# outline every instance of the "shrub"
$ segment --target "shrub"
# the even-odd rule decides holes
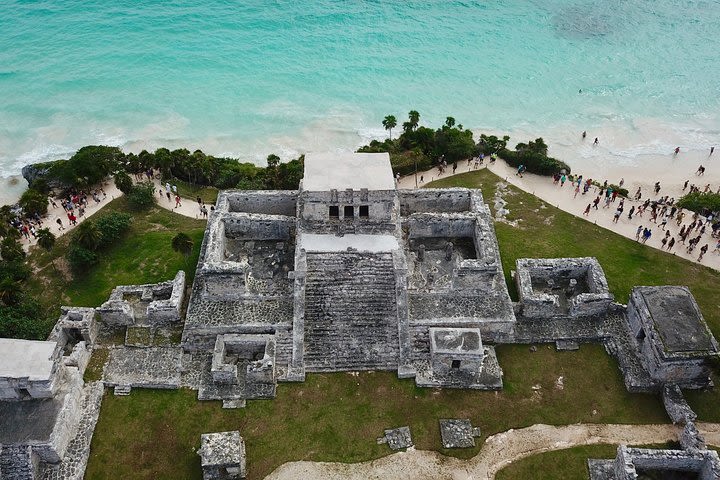
[[[131,208],[138,211],[148,209],[155,205],[156,200],[154,192],[154,184],[151,182],[145,182],[134,185],[130,192],[127,196],[128,202]]]
[[[110,212],[99,217],[94,221],[101,234],[101,239],[97,248],[105,248],[121,237],[124,232],[129,228],[132,218],[129,214],[121,212]]]
[[[49,179],[56,179],[65,184],[82,188],[87,188],[100,182],[117,169],[119,162],[124,156],[120,148],[105,146],[86,146],[77,151],[71,158],[66,161],[52,163],[47,175]]]
[[[95,251],[99,246],[102,240],[102,233],[93,220],[87,219],[76,227],[72,234],[72,242],[79,245],[88,250]]]
[[[10,306],[0,306],[0,337],[28,339],[33,340],[43,340],[47,335],[47,326],[42,322],[38,321],[37,304],[26,298],[16,305]]]
[[[36,212],[42,215],[47,214],[48,202],[47,196],[41,192],[32,188],[28,188],[22,195],[18,202],[26,215],[30,215]]]
[[[720,194],[710,192],[706,193],[694,192],[685,195],[678,200],[678,206],[702,214],[706,215],[710,213],[716,213],[720,212]]]
[[[118,171],[114,177],[115,183],[118,189],[126,195],[130,193],[133,187],[133,182],[130,176],[126,173],[122,171]]]
[[[69,263],[73,271],[77,273],[85,272],[98,262],[98,257],[96,253],[76,243],[72,243],[69,249],[67,257]]]

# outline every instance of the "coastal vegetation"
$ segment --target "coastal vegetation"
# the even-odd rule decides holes
[[[616,363],[600,345],[583,345],[577,352],[559,352],[551,345],[540,345],[535,352],[527,345],[502,345],[496,349],[504,373],[504,389],[499,392],[418,389],[412,380],[399,380],[394,372],[369,372],[308,375],[303,384],[279,384],[276,400],[250,401],[245,409],[223,410],[219,402],[198,402],[194,391],[181,389],[177,391],[137,390],[127,397],[104,396],[100,420],[94,435],[87,476],[100,479],[128,476],[135,478],[200,478],[200,467],[196,453],[201,432],[239,429],[245,438],[250,479],[261,479],[285,461],[300,460],[358,462],[388,455],[388,448],[374,441],[389,426],[410,425],[417,448],[437,450],[444,454],[467,458],[477,454],[487,435],[540,423],[559,425],[577,423],[668,423],[659,396],[627,393]],[[510,223],[497,222],[496,227],[507,281],[513,298],[517,298],[510,274],[518,257],[596,256],[600,260],[617,301],[626,302],[632,285],[680,284],[689,285],[713,331],[720,334],[720,316],[715,293],[720,284],[719,272],[642,245],[552,207],[536,197],[508,185],[506,197]],[[483,436],[475,448],[464,450],[441,450],[437,419],[463,417],[481,427]],[[500,178],[485,169],[436,181],[428,186],[482,188],[486,199],[494,198]],[[557,467],[558,474],[547,478],[572,478],[585,469],[581,456],[603,457],[615,450],[609,447],[602,454],[565,450],[555,453],[547,470]],[[719,392],[690,392],[686,396],[702,421],[720,421]],[[155,257],[145,256],[144,263],[169,262],[173,259],[163,256],[169,249],[176,263],[182,257],[169,248],[174,234],[169,234]],[[185,231],[192,237],[184,223],[195,220],[181,218],[172,231]],[[121,269],[121,257],[114,256],[107,267]],[[197,247],[200,237],[196,237],[191,262],[197,262]],[[564,389],[554,388],[559,375],[564,377]],[[135,237],[143,243],[150,232],[142,232]],[[124,283],[137,283],[141,280],[125,279]]]
[[[481,134],[478,143],[474,141],[472,131],[465,129],[462,124],[457,124],[454,117],[448,116],[444,124],[436,130],[419,125],[420,115],[417,111],[413,110],[408,113],[408,120],[402,123],[402,135],[392,140],[392,129],[398,125],[395,115],[387,115],[382,122],[383,127],[389,132],[389,138],[383,141],[374,140],[357,150],[362,153],[374,153],[385,152],[389,153],[394,174],[405,175],[426,170],[444,163],[450,164],[482,155],[497,155],[515,168],[523,164],[528,172],[544,175],[552,175],[559,172],[570,173],[570,167],[563,162],[547,155],[547,146],[542,138],[527,143],[518,143],[514,151],[507,148],[510,136],[499,138],[497,136]]]
[[[260,167],[250,163],[241,163],[236,158],[210,156],[199,150],[192,152],[186,149],[170,150],[166,148],[160,148],[152,152],[144,150],[137,154],[123,152],[120,148],[104,146],[85,146],[68,159],[32,165],[27,174],[31,190],[46,193],[48,187],[58,187],[77,190],[90,188],[109,176],[114,176],[119,188],[128,194],[132,188],[129,175],[140,175],[152,168],[159,173],[163,181],[183,181],[195,187],[207,186],[223,189],[231,188],[250,189],[297,189],[302,175],[302,157],[281,164],[279,157],[273,155],[267,156],[267,167]]]
[[[700,192],[691,192],[680,198],[678,202],[678,206],[707,216],[707,215],[712,214],[716,217],[720,214],[720,194],[711,192],[704,193]]]

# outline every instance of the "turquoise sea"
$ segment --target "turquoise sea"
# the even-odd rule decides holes
[[[25,163],[65,157],[84,144],[103,143],[130,149],[185,146],[259,162],[272,152],[288,157],[310,150],[351,149],[370,139],[386,136],[379,122],[390,112],[403,121],[409,109],[420,110],[422,124],[437,125],[449,114],[474,131],[510,132],[514,141],[541,135],[558,148],[572,146],[583,129],[600,136],[605,148],[593,162],[631,163],[641,156],[668,151],[677,144],[686,149],[704,149],[718,141],[720,130],[720,2],[693,0],[508,0],[490,1],[452,0],[400,1],[318,0],[172,1],[162,0],[0,0],[0,175],[16,174]],[[600,153],[577,150],[575,162]]]

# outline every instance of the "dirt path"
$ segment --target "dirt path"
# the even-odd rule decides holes
[[[103,183],[102,187],[106,196],[100,195],[101,202],[97,203],[90,197],[83,217],[77,217],[77,225],[71,225],[67,217],[67,214],[61,205],[59,200],[56,199],[56,207],[49,206],[47,214],[43,219],[43,224],[41,228],[47,227],[57,237],[61,236],[71,231],[84,220],[92,216],[98,212],[112,200],[124,195],[116,186],[113,180],[109,179]],[[167,210],[192,218],[201,219],[202,215],[196,201],[184,198],[181,199],[181,205],[176,208],[174,198],[169,202],[163,192],[162,196],[157,193],[157,188],[161,188],[159,180],[155,180],[157,205]],[[37,241],[34,237],[30,236],[28,240],[23,237],[19,238],[23,248],[27,252],[31,247],[36,245]],[[60,219],[62,223],[62,228],[57,223],[57,219]],[[211,205],[207,205],[208,211]]]
[[[553,426],[538,424],[522,429],[510,430],[488,437],[479,454],[467,461],[444,456],[436,452],[411,450],[390,455],[380,459],[362,463],[352,464],[314,462],[290,462],[281,466],[266,478],[270,480],[289,480],[299,478],[312,478],[316,480],[345,479],[413,479],[438,480],[493,479],[498,471],[509,464],[522,458],[544,452],[591,444],[637,444],[660,443],[677,439],[679,427],[670,424],[654,425],[581,424],[562,426]],[[698,428],[709,444],[720,445],[720,424],[699,423]]]

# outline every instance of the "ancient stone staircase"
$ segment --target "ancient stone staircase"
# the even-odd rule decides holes
[[[304,360],[307,371],[388,370],[397,369],[399,352],[395,280],[392,253],[374,253],[341,252],[336,253],[308,254],[305,299],[305,339]]]

